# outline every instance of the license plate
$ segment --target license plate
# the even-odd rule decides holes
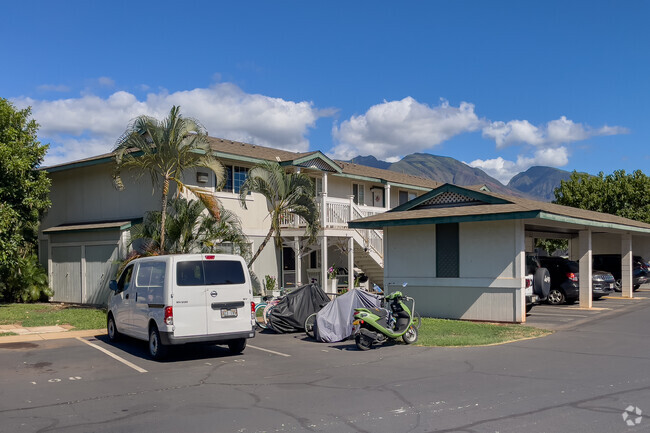
[[[609,289],[614,289],[614,283],[610,283],[609,285]]]
[[[354,320],[353,323],[353,325],[358,325],[360,324],[360,320]]]
[[[532,296],[533,294],[533,290],[532,286],[530,287],[526,287],[525,290],[525,296]]]
[[[232,318],[237,317],[237,309],[235,308],[230,309],[222,308],[221,311],[221,317],[224,318]]]

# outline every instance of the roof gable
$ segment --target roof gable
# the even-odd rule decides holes
[[[419,197],[418,197],[391,210],[393,212],[438,208],[464,206],[482,205],[489,204],[510,204],[512,202],[486,194],[482,192],[464,188],[449,184],[445,184]]]
[[[284,160],[279,164],[283,166],[292,166],[317,169],[323,171],[340,173],[342,172],[341,167],[332,160],[319,151],[311,152],[290,160]]]

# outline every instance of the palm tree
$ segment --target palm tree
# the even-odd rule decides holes
[[[281,246],[281,231],[280,224],[282,216],[287,213],[293,214],[303,218],[307,224],[307,231],[310,241],[314,241],[319,229],[319,214],[311,179],[303,173],[288,173],[276,162],[266,161],[254,167],[249,171],[248,176],[240,190],[240,203],[246,209],[246,197],[249,192],[256,192],[261,194],[266,198],[271,222],[271,226],[267,235],[249,263],[250,268],[275,232],[276,246]]]
[[[165,247],[165,229],[167,204],[170,182],[176,182],[180,193],[186,189],[194,193],[205,205],[216,220],[220,218],[218,202],[207,190],[194,186],[187,185],[182,182],[182,175],[185,170],[198,167],[204,167],[214,172],[218,180],[224,181],[224,168],[216,158],[207,141],[207,131],[198,121],[181,116],[179,107],[173,106],[167,118],[161,121],[145,115],[137,117],[128,125],[126,130],[118,140],[114,149],[115,155],[115,168],[113,176],[115,186],[120,190],[124,188],[120,174],[123,169],[130,168],[136,169],[139,177],[149,172],[153,187],[162,186],[161,209],[160,249]]]
[[[221,244],[228,243],[236,247],[241,251],[243,256],[247,254],[248,241],[242,231],[239,218],[231,211],[221,208],[220,213],[221,217],[219,221],[204,214],[206,208],[204,204],[197,200],[187,200],[182,197],[170,200],[168,206],[165,242],[162,249],[173,254],[223,252]],[[133,234],[133,239],[141,239],[145,241],[143,248],[146,252],[154,252],[161,241],[161,211],[153,211],[146,214],[143,223],[137,226]]]

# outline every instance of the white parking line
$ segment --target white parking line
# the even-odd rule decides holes
[[[567,313],[565,314],[550,313],[538,312],[531,312],[530,315],[532,317],[535,315],[555,316],[558,317],[564,317],[568,316],[573,317],[592,317],[589,315],[580,315]]]
[[[285,357],[291,357],[291,355],[263,348],[255,346],[248,344],[247,347],[248,347],[259,350]]]
[[[147,373],[147,370],[144,369],[107,350],[80,337],[76,337],[76,339],[104,353],[120,362],[128,366],[141,373]]]

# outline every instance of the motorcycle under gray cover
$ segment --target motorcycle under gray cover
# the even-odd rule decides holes
[[[335,342],[347,339],[352,333],[354,308],[381,308],[381,301],[378,295],[372,294],[359,289],[354,289],[342,295],[337,297],[316,314],[316,338],[321,341],[326,342]]]

